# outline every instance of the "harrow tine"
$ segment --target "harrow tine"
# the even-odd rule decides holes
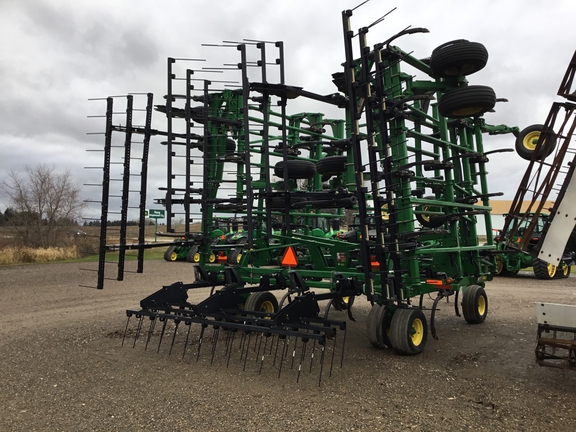
[[[274,357],[273,366],[275,366],[276,362],[277,355],[278,353],[278,349],[280,341],[280,335],[278,335],[278,337],[276,341],[276,347]]]
[[[281,356],[279,369],[278,378],[279,379],[281,374],[283,361],[285,356],[288,349],[287,340],[289,338],[285,337],[284,340],[284,344],[282,354]]]
[[[335,333],[334,338],[334,342],[332,351],[332,355],[330,368],[329,377],[331,377],[332,373],[333,365],[335,356],[336,346],[337,337]]]
[[[313,343],[312,351],[311,355],[310,364],[309,373],[313,372],[312,371],[314,357],[315,353],[316,345],[316,340],[314,340]]]
[[[345,328],[344,331],[343,340],[341,357],[341,361],[340,368],[344,367],[343,366],[344,357],[345,349],[346,338],[347,332],[347,328]]]
[[[142,328],[143,317],[142,314],[139,318],[139,321],[135,335],[135,336],[133,344],[133,348],[134,348],[137,340],[138,339],[141,328]]]
[[[258,361],[258,360],[260,353],[262,342],[262,340],[263,336],[261,335],[259,336],[258,337],[258,347],[255,360]],[[255,347],[256,349],[256,346]]]
[[[240,342],[240,360],[242,360],[244,348],[245,346],[247,333],[245,330],[242,334]]]
[[[191,329],[192,326],[190,322],[185,322],[185,326],[186,324],[188,327],[188,329],[185,342],[182,358],[183,359],[184,359],[188,342]]]
[[[200,360],[199,359],[200,351],[203,341],[203,338],[204,332],[207,326],[206,324],[202,324],[202,327],[201,332],[199,336],[199,342],[198,349],[196,357],[196,361]]]
[[[215,325],[212,337],[212,345],[211,360],[210,364],[212,365],[216,349],[217,342],[219,335],[220,328],[216,326]]]
[[[246,369],[246,361],[248,358],[248,351],[250,351],[250,339],[252,339],[252,332],[248,333],[248,340],[246,343],[246,354],[244,357],[244,366],[242,366],[242,370],[245,371]]]
[[[228,368],[232,350],[233,343],[234,341],[235,331],[232,331],[232,333],[229,346],[228,349],[228,356],[226,365]]]
[[[167,320],[164,318],[159,318],[162,322],[163,320],[162,330],[160,336],[159,343],[157,349],[157,353],[159,353],[160,348],[163,338],[165,330],[167,324]]]
[[[122,340],[122,345],[121,345],[123,348],[124,343],[128,328],[130,320],[132,315],[130,314],[128,314],[127,321],[125,328],[125,329]]]
[[[303,339],[303,345],[302,352],[300,358],[300,362],[298,367],[297,382],[298,384],[299,380],[303,361],[305,356],[308,339]]]
[[[145,352],[147,349],[147,347],[151,338],[151,336],[155,327],[155,323],[156,323],[155,317],[150,317],[150,324],[147,336],[147,338],[145,346]]]
[[[264,350],[263,348],[261,359],[259,371],[259,375],[261,374],[266,351],[268,339],[269,336],[268,335],[264,335],[265,341]]]
[[[323,370],[323,366],[325,357],[325,343],[323,343],[322,346],[321,350],[320,369],[318,386],[320,387]]]
[[[295,341],[293,350],[292,354],[291,369],[293,369],[295,356],[296,355],[296,351],[298,339],[298,337],[295,337],[294,340]]]
[[[175,324],[174,331],[172,339],[171,344],[169,351],[169,355],[170,357],[171,353],[175,340],[175,338],[177,334],[178,327],[180,323],[179,319],[174,321]]]

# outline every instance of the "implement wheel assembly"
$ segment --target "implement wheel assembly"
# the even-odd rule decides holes
[[[198,262],[199,261],[199,257],[198,250],[199,249],[198,245],[193,245],[188,252],[186,256],[186,261],[189,262]],[[196,260],[196,254],[198,259],[197,261]]]
[[[390,325],[390,339],[393,347],[396,352],[403,355],[415,355],[424,351],[427,339],[427,322],[424,313],[418,309],[397,309],[393,314]]]
[[[488,58],[488,53],[484,45],[476,42],[472,42],[460,39],[448,42],[434,49],[430,58],[430,64],[433,74],[436,78],[448,78],[455,77],[459,75],[470,75],[482,69],[486,65]]]
[[[391,314],[384,305],[374,304],[369,313],[367,321],[367,335],[370,342],[375,348],[391,348],[392,344],[390,340],[390,328],[392,316]]]
[[[251,293],[245,303],[244,310],[251,311],[264,312],[272,314],[278,312],[278,301],[272,293],[268,291],[264,291],[258,292]]]
[[[439,113],[448,118],[460,118],[474,116],[479,116],[493,109],[496,102],[496,96],[494,91],[491,87],[479,85],[471,85],[471,86],[456,88],[448,91],[440,97],[438,104]]]
[[[284,174],[284,167],[287,166],[288,178],[291,179],[307,179],[313,177],[316,173],[316,166],[313,162],[309,161],[301,160],[287,160],[285,165],[283,161],[277,163],[274,168],[274,175],[278,177],[283,178]]]
[[[462,307],[465,320],[471,324],[479,324],[485,321],[488,311],[488,300],[484,288],[478,285],[470,285],[464,289],[462,301]]]
[[[544,125],[536,124],[527,127],[520,132],[516,138],[515,145],[515,149],[520,157],[526,160],[531,160],[536,148],[536,146],[541,135]],[[554,151],[557,142],[557,138],[555,134],[551,134],[550,137],[547,136],[536,157],[537,160],[546,158],[548,156]]]

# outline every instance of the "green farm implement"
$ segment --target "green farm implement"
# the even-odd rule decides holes
[[[176,343],[183,345],[183,352],[197,357],[203,349],[214,359],[219,340],[225,340],[225,356],[229,362],[235,348],[245,363],[250,350],[258,351],[260,366],[271,363],[281,371],[288,354],[299,363],[298,378],[304,362],[317,361],[321,377],[325,357],[334,360],[337,349],[343,354],[347,321],[330,317],[331,310],[343,311],[353,320],[352,306],[362,298],[372,305],[367,322],[367,338],[372,345],[409,356],[423,352],[429,336],[438,337],[433,321],[440,300],[453,297],[455,313],[471,324],[481,324],[489,313],[485,284],[496,270],[495,249],[490,216],[490,198],[503,194],[489,191],[486,171],[490,154],[508,150],[485,151],[483,136],[519,132],[515,127],[488,124],[483,115],[493,110],[498,100],[492,87],[469,83],[469,77],[486,66],[488,54],[483,44],[458,39],[438,46],[427,59],[417,58],[392,43],[405,36],[428,33],[425,28],[410,28],[372,45],[368,44],[369,27],[351,29],[352,10],[342,12],[344,51],[341,70],[333,72],[334,94],[319,94],[285,83],[284,43],[257,41],[227,42],[214,48],[234,51],[234,58],[222,68],[187,69],[187,60],[168,58],[166,105],[155,106],[167,119],[166,130],[114,124],[113,99],[108,98],[106,144],[118,133],[125,137],[125,147],[130,149],[132,133],[161,137],[168,153],[165,195],[156,201],[167,209],[167,234],[174,231],[171,219],[181,215],[187,228],[194,215],[201,216],[201,232],[183,234],[182,246],[195,245],[194,280],[168,284],[142,300],[138,309],[129,310],[125,334],[135,335],[133,344],[157,338],[159,350],[165,334],[171,334],[170,352]],[[227,218],[242,219],[242,242],[214,241],[215,222]],[[142,242],[107,245],[105,228],[102,234],[99,288],[103,288],[104,256],[109,248],[141,250],[156,246]],[[206,299],[197,303],[189,302],[189,290],[207,289]],[[108,182],[105,165],[102,226],[106,225]],[[478,242],[477,224],[482,221],[488,234],[485,245]],[[357,215],[347,233],[339,227],[346,216]],[[207,70],[224,72],[230,79],[206,77]],[[432,307],[423,307],[424,295],[435,295]],[[292,105],[309,107],[306,111],[289,109]],[[122,193],[128,194],[129,182],[125,182]],[[151,114],[151,94],[146,109]]]

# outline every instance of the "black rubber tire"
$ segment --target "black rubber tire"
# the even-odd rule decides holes
[[[535,276],[539,279],[548,280],[553,279],[555,276],[557,271],[557,267],[553,265],[548,263],[545,261],[538,258],[534,258],[532,264]]]
[[[228,137],[226,144],[226,148],[225,153],[227,154],[231,154],[235,152],[236,150],[236,143],[233,139],[229,138]]]
[[[192,245],[189,250],[185,258],[187,262],[195,262],[194,257],[198,251],[199,247],[198,245]]]
[[[346,171],[347,156],[329,156],[319,160],[316,164],[316,168],[317,172],[323,176],[322,179],[329,178],[330,176],[337,175]]]
[[[544,125],[538,124],[534,124],[523,129],[516,138],[515,143],[515,150],[520,157],[526,160],[531,160],[535,150],[535,146],[544,127]],[[538,160],[542,159],[543,154],[545,159],[548,156],[554,151],[557,141],[557,136],[553,133],[548,142],[544,142],[538,153],[536,159]]]
[[[455,77],[459,75],[470,75],[484,68],[488,59],[488,52],[483,44],[460,39],[448,42],[434,49],[430,58],[430,67],[435,78],[448,78]]]
[[[569,266],[564,263],[563,264],[563,265],[558,267],[556,274],[557,277],[560,278],[569,278],[571,271],[571,266]]]
[[[385,306],[376,304],[374,304],[369,313],[367,320],[367,335],[370,342],[375,348],[391,348],[392,346],[390,339],[390,325],[392,316],[388,311]]]
[[[241,250],[237,249],[231,251],[230,252],[227,257],[227,263],[230,264],[235,265],[239,264],[239,261],[241,257]]]
[[[441,215],[430,215],[423,213],[416,213],[415,215],[417,220],[423,227],[430,228],[437,228],[443,225],[446,221],[446,217]],[[442,209],[433,205],[424,204],[426,205],[417,206],[417,210],[422,211],[430,210],[436,212]],[[425,197],[425,199],[435,199],[434,195]]]
[[[496,265],[495,276],[499,276],[512,277],[517,275],[519,271],[520,270],[510,270],[506,269],[506,266],[504,262],[500,259],[500,255],[496,255]]]
[[[441,115],[448,118],[462,118],[466,117],[479,116],[493,109],[496,103],[496,96],[494,91],[491,87],[478,85],[472,85],[465,87],[461,87],[449,90],[440,97],[438,104],[438,108]]]
[[[479,324],[485,321],[488,311],[488,300],[484,288],[478,285],[469,285],[464,290],[462,300],[462,308],[464,317],[467,322],[471,324]]]
[[[427,339],[427,322],[424,313],[419,309],[397,309],[392,316],[390,327],[390,339],[393,347],[396,352],[402,355],[415,355],[424,351]]]
[[[279,311],[278,305],[278,301],[272,293],[268,291],[264,291],[258,292],[251,293],[246,302],[244,306],[244,311],[255,311],[271,313],[275,313]]]
[[[316,173],[316,164],[310,161],[300,160],[287,160],[286,163],[288,171],[288,179],[307,179],[313,177]],[[283,178],[284,172],[284,162],[280,161],[275,165],[274,170],[274,175],[280,178]]]
[[[169,262],[173,262],[177,260],[176,247],[175,245],[173,246],[168,247],[164,254],[164,260],[168,261]],[[174,256],[176,256],[176,259],[174,259]]]

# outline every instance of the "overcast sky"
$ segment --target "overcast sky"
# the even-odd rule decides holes
[[[335,0],[0,0],[0,180],[5,180],[10,170],[22,171],[25,165],[34,166],[44,162],[60,171],[69,169],[78,184],[101,182],[101,171],[83,169],[102,165],[102,153],[86,152],[103,144],[103,137],[86,134],[103,130],[103,120],[86,117],[105,113],[105,104],[87,99],[130,93],[154,92],[157,104],[166,90],[166,57],[207,58],[212,62],[238,62],[234,52],[202,47],[201,43],[219,43],[226,40],[256,39],[285,42],[286,82],[320,94],[332,93],[336,90],[331,81],[331,73],[339,71],[343,59],[341,11],[354,7],[361,2]],[[470,77],[471,84],[489,85],[495,89],[497,96],[510,101],[497,105],[496,112],[485,115],[488,123],[524,127],[545,121],[551,103],[562,99],[555,94],[576,45],[576,0],[434,0],[372,0],[355,12],[352,23],[355,28],[367,25],[395,7],[395,11],[369,32],[371,46],[408,26],[429,28],[430,33],[408,36],[398,40],[396,45],[420,58],[427,57],[436,46],[453,39],[466,39],[483,43],[491,56],[485,69]],[[489,182],[492,191],[502,191],[511,199],[527,163],[514,153],[491,156]],[[150,200],[161,195],[154,190],[164,178],[162,152],[158,138],[150,144],[157,150],[152,161]],[[486,148],[514,147],[513,135],[486,138]],[[96,197],[100,193],[85,187],[85,198]],[[7,207],[6,197],[0,196],[0,212]],[[162,115],[155,113],[156,121],[162,121]],[[96,206],[89,214],[99,214]]]

